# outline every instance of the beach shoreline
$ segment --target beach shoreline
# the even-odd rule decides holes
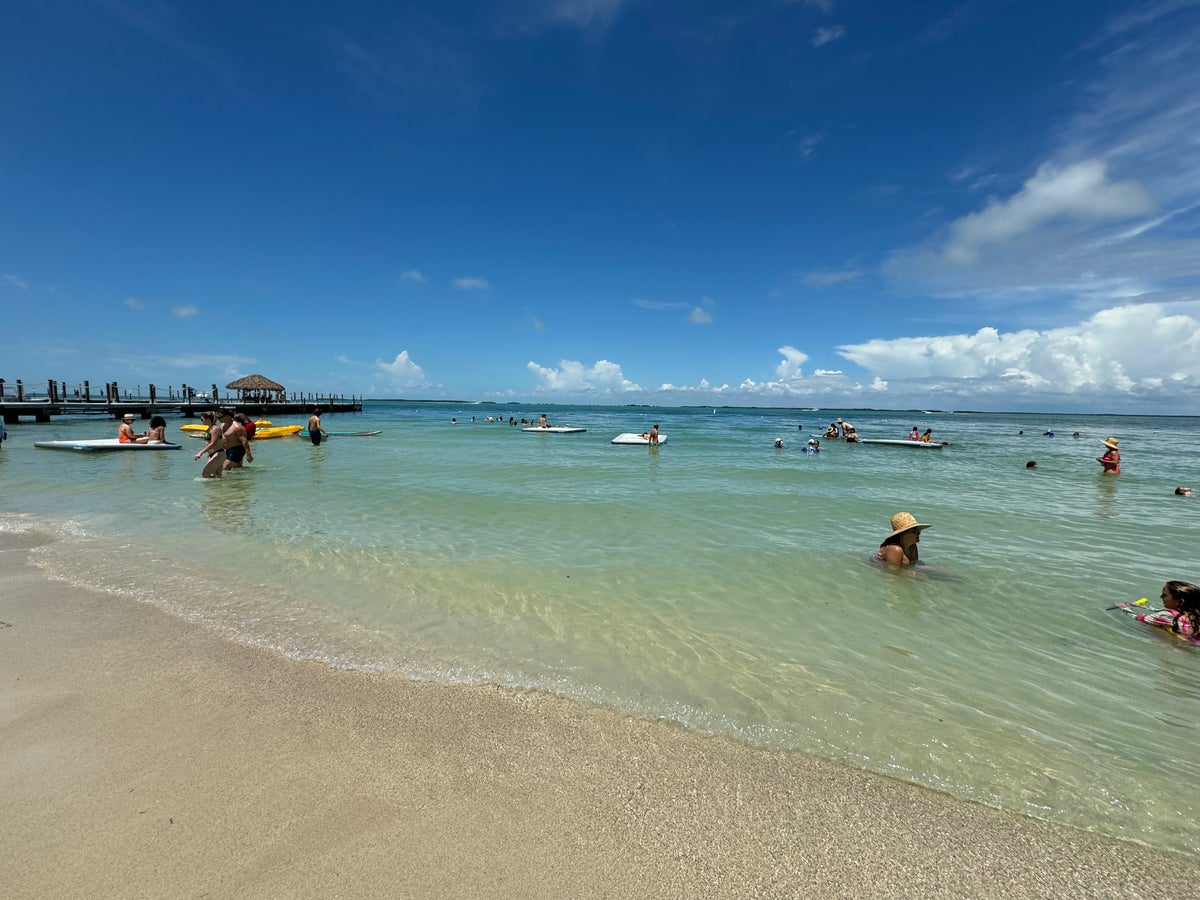
[[[5,797],[0,879],[11,897],[497,897],[1184,896],[1200,882],[1200,867],[1190,860],[968,802],[800,753],[764,750],[536,692],[412,682],[394,676],[340,671],[234,642],[148,605],[52,581],[29,562],[29,553],[51,538],[30,532],[0,534],[0,674],[5,688],[0,706],[0,796]]]

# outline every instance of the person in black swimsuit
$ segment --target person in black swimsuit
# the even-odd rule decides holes
[[[307,428],[311,442],[315,446],[320,445],[326,433],[321,426],[320,419],[320,415],[322,411],[319,407],[314,407],[307,424]]]

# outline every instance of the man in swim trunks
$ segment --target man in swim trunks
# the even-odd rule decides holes
[[[218,415],[219,421],[222,427],[222,439],[225,458],[222,468],[227,471],[232,468],[242,467],[243,459],[247,462],[253,462],[253,455],[250,449],[250,444],[243,426],[234,418],[234,414],[229,409],[222,409]]]
[[[319,407],[313,407],[312,413],[307,423],[307,429],[311,443],[315,446],[319,445],[324,437],[327,433],[322,429],[320,421],[320,415],[322,411]],[[452,419],[452,424],[456,424],[456,420]]]

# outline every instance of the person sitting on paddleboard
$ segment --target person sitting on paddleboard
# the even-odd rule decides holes
[[[928,443],[932,442],[932,428],[927,428],[920,438],[920,442]]]
[[[873,555],[873,560],[896,566],[908,566],[917,565],[919,561],[918,543],[921,531],[932,526],[919,523],[913,515],[907,512],[898,512],[891,517],[890,524],[893,530],[880,545],[879,550]]]
[[[165,443],[165,429],[166,423],[165,419],[161,416],[156,415],[150,419],[150,426],[144,435],[135,440],[139,443]]]
[[[1165,609],[1135,615],[1134,618],[1145,623],[1162,627],[1190,639],[1195,642],[1200,642],[1200,587],[1188,582],[1174,580],[1165,582],[1160,597]]]
[[[908,440],[912,441],[916,441],[920,440],[920,434],[918,426],[914,425],[909,433]]]
[[[120,443],[124,443],[137,442],[139,435],[134,431],[133,424],[135,417],[133,413],[125,413],[118,431],[118,439]]]

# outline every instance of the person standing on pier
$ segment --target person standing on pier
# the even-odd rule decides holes
[[[322,411],[320,407],[313,407],[312,412],[307,423],[307,430],[312,444],[316,446],[320,444],[323,438],[328,433],[321,427],[320,416]]]

